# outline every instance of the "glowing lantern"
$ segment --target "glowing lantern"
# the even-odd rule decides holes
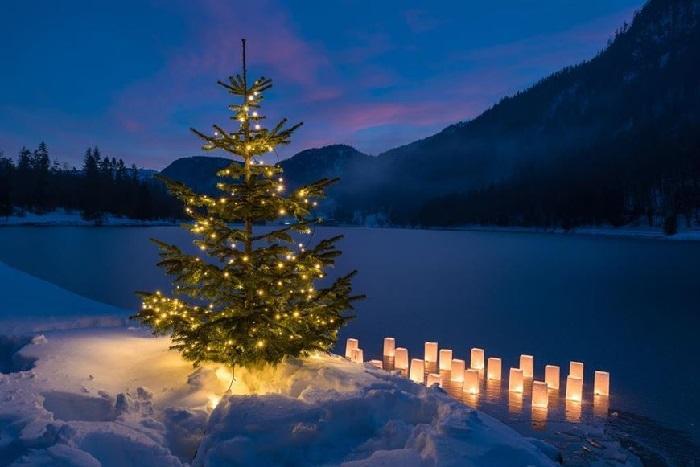
[[[472,348],[471,353],[470,368],[480,370],[484,370],[484,350],[479,348]]]
[[[364,363],[363,350],[358,348],[357,349],[353,349],[351,352],[351,361],[355,363]]]
[[[594,395],[609,396],[609,391],[610,377],[608,372],[602,371],[595,371],[594,384]]]
[[[582,399],[583,381],[581,378],[574,377],[570,375],[567,377],[566,390],[566,399],[577,402],[581,402]]]
[[[428,387],[434,386],[433,385],[437,384],[442,387],[442,378],[439,374],[431,373],[429,375],[428,373],[426,385]]]
[[[450,371],[451,367],[452,357],[452,350],[446,349],[441,349],[439,352],[439,371]]]
[[[548,387],[548,388],[558,390],[560,383],[560,369],[558,366],[550,365],[546,365],[545,370],[545,381]]]
[[[425,362],[436,363],[438,360],[438,342],[425,342]]]
[[[375,367],[375,368],[382,369],[383,367],[383,362],[380,360],[373,359],[369,361],[369,364]]]
[[[570,364],[569,375],[570,376],[581,379],[582,381],[584,378],[584,367],[583,363],[579,362],[575,362],[573,360]]]
[[[523,370],[519,368],[510,368],[509,375],[509,391],[514,392],[523,393]]]
[[[358,348],[358,340],[353,338],[348,338],[346,342],[346,344],[345,357],[351,359],[352,361],[352,351]]]
[[[384,344],[383,353],[384,357],[394,358],[395,354],[395,339],[390,337],[388,337],[384,339]]]
[[[487,379],[490,380],[501,380],[502,367],[502,363],[500,358],[491,357],[488,358]]]
[[[421,384],[423,383],[425,378],[424,371],[424,361],[420,359],[412,359],[410,369],[410,379],[415,382]]]
[[[533,381],[532,392],[532,406],[535,407],[546,408],[548,405],[548,400],[547,383],[540,381]]]
[[[464,360],[458,359],[453,359],[451,363],[451,381],[462,382],[464,378],[465,364]]]
[[[401,370],[408,370],[408,349],[400,347],[395,349],[394,364],[395,368]]]
[[[524,354],[520,356],[520,368],[525,378],[532,378],[534,374],[534,359],[532,355],[526,355]]]
[[[463,391],[469,394],[475,395],[479,393],[479,371],[474,369],[468,369],[464,371]]]

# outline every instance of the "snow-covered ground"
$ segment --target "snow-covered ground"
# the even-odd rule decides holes
[[[575,234],[612,237],[655,239],[692,241],[700,241],[700,228],[689,228],[679,227],[679,232],[671,236],[665,235],[661,227],[651,227],[644,225],[632,225],[620,227],[604,226],[586,226],[567,231],[560,228],[548,229],[533,227],[507,227],[472,225],[464,225],[454,230],[512,232],[533,232],[563,234]],[[79,212],[69,212],[61,209],[45,214],[37,214],[28,212],[21,216],[0,217],[0,226],[94,226],[95,222],[82,219]],[[112,226],[168,226],[179,225],[179,223],[167,220],[155,220],[145,221],[108,215],[103,218],[101,225]],[[372,228],[387,225],[379,221],[363,225]],[[349,224],[345,227],[360,227],[357,225]]]
[[[608,237],[635,238],[650,239],[692,241],[700,241],[700,229],[696,228],[689,229],[685,228],[681,228],[675,235],[666,235],[661,228],[642,226],[624,226],[620,227],[604,226],[588,226],[580,227],[567,231],[560,228],[556,228],[548,229],[536,227],[510,227],[467,225],[454,229],[457,230],[495,232],[545,233],[565,235],[586,235]]]
[[[61,209],[55,211],[43,214],[39,214],[27,212],[22,215],[15,215],[7,217],[0,217],[0,226],[10,225],[65,226],[90,226],[95,225],[95,221],[88,221],[83,219],[79,212],[72,212]],[[167,220],[140,220],[109,215],[103,217],[101,225],[122,226],[145,226],[176,225],[172,222]]]
[[[556,452],[542,443],[527,439],[495,419],[462,405],[438,388],[427,388],[396,375],[329,355],[319,355],[253,371],[238,369],[230,394],[226,392],[231,380],[230,368],[209,364],[196,369],[169,348],[169,339],[152,337],[142,330],[123,326],[58,329],[87,323],[77,318],[80,313],[115,315],[117,321],[102,321],[91,324],[116,325],[127,313],[92,302],[0,264],[0,282],[10,286],[7,293],[0,294],[0,334],[7,334],[10,328],[29,336],[21,349],[0,345],[6,374],[0,374],[0,465],[140,466],[216,465],[490,465],[552,465]],[[25,315],[25,325],[34,317],[36,325],[5,327],[9,317],[16,324],[14,309]],[[40,334],[42,321],[50,323]]]

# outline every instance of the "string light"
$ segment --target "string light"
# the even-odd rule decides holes
[[[278,230],[280,234],[288,229],[310,235],[311,229],[305,225],[310,203],[317,204],[313,199],[323,194],[320,188],[302,188],[288,196],[282,194],[286,189],[280,167],[259,159],[264,152],[274,152],[275,145],[288,143],[289,132],[281,131],[282,126],[263,129],[258,104],[262,98],[260,90],[269,87],[268,80],[257,80],[251,88],[233,79],[229,89],[244,101],[230,107],[234,116],[241,124],[237,130],[230,133],[215,127],[211,137],[203,135],[205,150],[223,149],[240,158],[244,164],[232,164],[216,173],[219,177],[231,177],[217,182],[215,186],[225,194],[214,196],[193,194],[187,189],[177,188],[185,202],[184,210],[193,219],[189,229],[197,238],[195,246],[226,265],[208,263],[197,256],[188,256],[180,250],[163,250],[164,263],[170,261],[176,280],[175,288],[177,296],[210,301],[206,306],[200,306],[163,296],[160,291],[144,295],[138,319],[162,332],[170,332],[177,348],[190,360],[199,361],[213,360],[221,363],[241,365],[262,361],[275,361],[283,356],[330,348],[344,319],[338,319],[342,311],[348,307],[349,289],[347,282],[329,286],[326,294],[318,294],[312,282],[323,277],[323,264],[333,265],[332,260],[322,262],[313,256],[307,257],[302,243],[298,243],[299,257],[291,239],[285,249],[258,247],[251,239],[251,229],[278,216],[291,216],[283,222],[291,227]],[[243,242],[245,254],[235,253],[236,241]],[[219,317],[232,318],[238,321],[216,324]],[[254,238],[280,240],[273,235],[262,234]],[[246,229],[234,227],[239,220],[247,223]],[[207,324],[207,333],[202,332],[201,324]]]

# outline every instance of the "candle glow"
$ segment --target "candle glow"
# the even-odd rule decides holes
[[[510,368],[509,375],[509,391],[513,392],[522,393],[523,391],[523,370],[519,368]]]
[[[345,357],[351,359],[352,361],[352,351],[358,348],[358,344],[359,344],[358,340],[354,338],[348,338],[346,342],[346,344]]]
[[[451,381],[459,382],[463,382],[464,378],[465,365],[465,361],[460,359],[453,359],[451,363]]]
[[[464,371],[463,391],[469,394],[475,395],[479,393],[479,371],[475,369],[468,369]]]
[[[594,376],[594,394],[601,396],[609,396],[609,391],[610,377],[608,372],[602,371],[595,371]]]
[[[438,342],[425,342],[425,362],[436,363],[438,360]]]
[[[538,381],[533,381],[532,392],[532,407],[546,408],[548,405],[548,395],[547,386],[546,382]]]
[[[410,373],[409,375],[411,380],[417,383],[422,384],[425,378],[425,370],[424,361],[421,359],[415,359],[415,358],[411,360]]]
[[[431,387],[436,384],[441,387],[442,387],[442,377],[438,374],[434,373],[430,373],[427,377],[426,385],[427,387]]]
[[[394,362],[394,368],[401,370],[407,370],[409,361],[408,356],[408,349],[401,347],[395,349]]]
[[[502,362],[500,358],[491,357],[488,358],[487,379],[490,380],[501,380],[502,368]]]
[[[391,337],[386,337],[384,340],[383,355],[386,357],[393,358],[395,355],[395,339]]]
[[[363,350],[358,348],[351,350],[351,361],[355,363],[363,363],[364,361]]]
[[[452,357],[452,350],[448,349],[441,349],[439,352],[439,371],[450,371],[451,367]]]
[[[566,390],[566,399],[576,402],[581,402],[582,399],[583,381],[581,378],[574,377],[570,375],[567,377]]]
[[[525,378],[532,378],[534,374],[534,359],[532,355],[524,354],[520,356],[520,368]]]
[[[480,370],[484,370],[484,360],[485,354],[483,349],[477,348],[472,348],[470,355],[470,367],[474,369]]]
[[[569,375],[583,380],[584,378],[584,364],[580,362],[576,362],[572,361],[570,363]]]
[[[559,390],[560,384],[560,369],[558,366],[550,365],[546,365],[545,370],[545,381],[549,389]]]

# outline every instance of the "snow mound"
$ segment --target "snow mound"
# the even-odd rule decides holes
[[[112,306],[97,302],[70,292],[55,285],[10,267],[0,261],[0,284],[11,284],[11,293],[0,293],[0,333],[4,335],[19,335],[49,330],[123,325],[128,317],[128,312]]]
[[[136,466],[311,465],[373,466],[378,465],[554,465],[536,445],[499,422],[452,399],[439,388],[428,389],[405,378],[348,361],[338,356],[320,355],[301,360],[292,359],[275,367],[236,371],[236,380],[227,394],[232,375],[230,369],[219,365],[204,365],[195,369],[169,348],[168,338],[154,338],[137,329],[118,328],[46,332],[43,338],[29,339],[18,355],[36,361],[33,369],[0,375],[0,465]]]

